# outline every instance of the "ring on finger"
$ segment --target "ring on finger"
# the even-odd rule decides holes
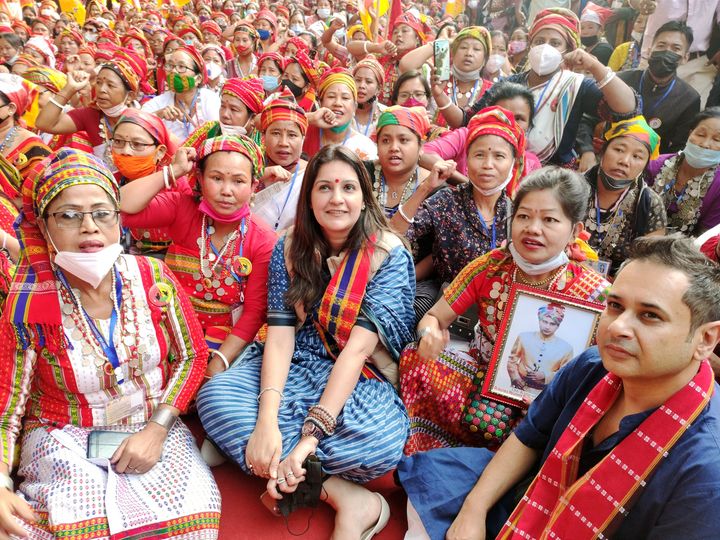
[[[276,480],[277,485],[280,485],[286,482],[286,479],[282,477],[281,477]]]
[[[293,477],[295,476],[293,472],[291,471],[286,474],[286,477]]]

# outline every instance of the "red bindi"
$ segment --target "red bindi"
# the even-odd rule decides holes
[[[340,183],[340,179],[338,178],[336,178],[335,181],[336,184]]]

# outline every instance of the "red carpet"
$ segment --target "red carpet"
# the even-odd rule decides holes
[[[220,528],[220,540],[287,540],[297,538],[312,540],[329,538],[332,532],[334,517],[334,512],[330,507],[322,503],[315,509],[304,509],[291,514],[286,525],[285,520],[270,513],[258,499],[265,489],[265,481],[260,478],[247,476],[233,463],[227,462],[212,469],[222,496],[222,514]],[[402,489],[395,485],[392,474],[390,473],[385,476],[368,484],[369,489],[380,492],[389,502],[391,509],[391,518],[385,529],[374,538],[380,540],[397,540],[402,539],[407,528],[406,515],[406,497]],[[182,418],[201,444],[204,437],[200,423],[195,415]],[[309,527],[305,533],[299,536],[308,526],[309,519]]]

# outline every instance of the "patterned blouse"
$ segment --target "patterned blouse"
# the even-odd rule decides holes
[[[591,187],[591,195],[588,201],[588,211],[584,224],[591,236],[587,243],[598,253],[599,259],[611,262],[610,275],[614,275],[622,262],[628,258],[630,245],[637,238],[665,228],[667,224],[667,218],[661,197],[645,184],[642,180],[633,184],[613,207],[605,210],[599,209],[596,199],[597,195],[597,177],[598,165],[586,172],[585,176]]]
[[[473,197],[473,187],[469,183],[455,188],[446,188],[439,191],[424,201],[416,214],[414,222],[407,232],[408,239],[422,248],[431,244],[434,268],[442,283],[450,283],[463,268],[473,260],[498,246],[509,237],[510,221],[512,210],[511,200],[503,193],[496,203],[494,221],[490,224],[483,224]],[[427,254],[421,253],[420,258]]]

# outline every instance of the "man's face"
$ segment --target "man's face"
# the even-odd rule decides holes
[[[555,333],[559,327],[559,323],[554,320],[553,317],[546,315],[540,317],[539,322],[539,329],[544,338],[548,338],[555,334]]]
[[[661,34],[657,35],[652,44],[651,52],[658,51],[664,51],[668,50],[676,53],[684,57],[687,55],[688,49],[688,45],[684,35],[681,32],[662,32]]]
[[[689,285],[688,277],[682,272],[654,262],[646,261],[633,261],[623,268],[612,285],[606,308],[600,318],[597,335],[597,342],[603,363],[606,369],[624,379],[638,379],[663,385],[692,376],[697,369],[697,364],[693,360],[701,360],[700,355],[697,351],[701,341],[701,329],[690,334],[691,322],[690,308],[681,300]]]

